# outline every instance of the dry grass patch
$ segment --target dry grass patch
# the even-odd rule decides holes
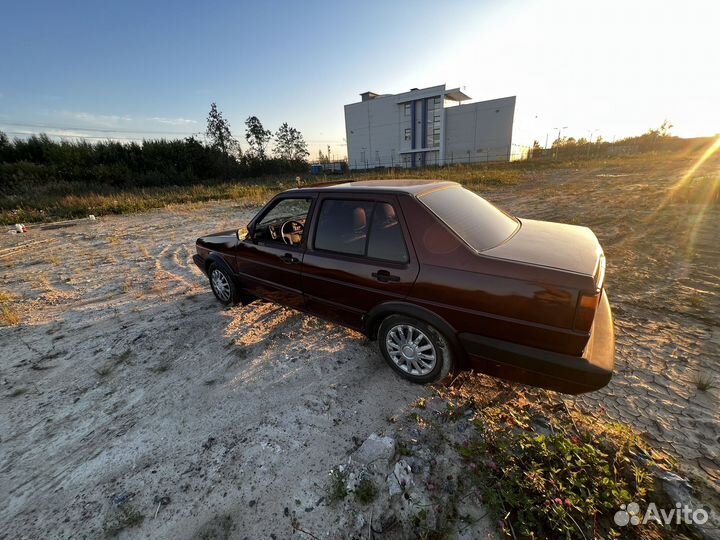
[[[12,306],[2,305],[0,308],[0,326],[12,326],[18,324],[21,320],[21,316],[18,310]]]
[[[111,235],[107,236],[106,240],[109,246],[115,247],[120,244],[121,240],[122,239],[118,236],[113,234],[114,235]]]
[[[15,294],[0,290],[0,305],[11,303],[17,299],[17,297]]]
[[[52,285],[51,287],[50,281],[47,275],[43,273],[44,274],[38,274],[35,279],[38,288],[43,291],[47,292],[52,290]]]
[[[21,320],[21,316],[19,310],[12,304],[16,301],[17,297],[15,294],[0,290],[0,326],[12,326],[18,324]]]

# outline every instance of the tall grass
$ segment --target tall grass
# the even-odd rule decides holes
[[[98,215],[121,214],[141,212],[168,205],[217,200],[240,200],[248,204],[261,204],[272,194],[282,189],[281,183],[273,178],[241,183],[220,183],[146,188],[112,189],[93,190],[91,186],[80,184],[69,184],[64,194],[54,186],[41,186],[37,189],[10,198],[4,197],[0,200],[0,224],[27,223],[86,217],[90,214]]]
[[[343,176],[313,177],[306,175],[306,165],[290,164],[285,173],[250,177],[241,177],[225,180],[220,176],[199,179],[194,176],[171,175],[158,185],[154,182],[162,177],[146,171],[136,179],[125,169],[129,177],[113,176],[104,165],[89,165],[88,178],[80,179],[80,171],[69,175],[60,174],[51,166],[26,162],[0,163],[0,224],[23,223],[85,217],[89,214],[101,215],[140,212],[167,205],[216,200],[240,200],[248,204],[259,204],[278,191],[294,186],[299,172],[302,184],[326,181],[343,181],[382,178],[429,178],[457,181],[471,189],[480,190],[532,180],[542,171],[591,169],[644,171],[649,168],[664,167],[670,169],[687,167],[697,159],[699,152],[682,152],[670,153],[649,153],[630,156],[617,156],[592,159],[560,159],[465,165],[461,164],[438,168],[412,169],[385,169],[352,172]],[[65,151],[82,155],[91,145],[62,143],[68,145]],[[98,177],[98,170],[105,170],[107,176]],[[41,160],[43,145],[33,149],[40,153]],[[124,147],[118,152],[132,152]],[[24,157],[32,154],[27,148]]]

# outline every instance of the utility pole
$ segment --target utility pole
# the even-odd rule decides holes
[[[561,141],[561,134],[563,129],[567,129],[569,127],[567,126],[564,126],[560,127],[554,127],[553,129],[558,131],[558,133],[556,141],[557,142],[555,154],[555,158],[557,158],[559,154],[560,145]]]
[[[599,131],[598,129],[594,129],[590,131],[588,145],[588,150],[587,155],[588,159],[590,157],[592,141],[592,137],[595,132]]]

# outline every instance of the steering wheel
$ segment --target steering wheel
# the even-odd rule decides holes
[[[294,220],[289,220],[284,222],[280,230],[281,236],[284,243],[289,245],[293,245],[291,238],[291,234],[300,233],[304,230],[304,226],[301,222]],[[293,229],[292,233],[286,233],[285,230],[288,225],[293,225]]]

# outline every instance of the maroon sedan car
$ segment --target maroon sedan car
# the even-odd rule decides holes
[[[420,383],[440,380],[454,369],[472,369],[506,379],[568,393],[582,393],[603,387],[611,379],[614,362],[614,337],[611,310],[604,290],[605,258],[596,237],[589,228],[511,217],[474,193],[453,182],[418,180],[382,180],[328,184],[292,189],[275,196],[244,229],[207,235],[197,240],[195,262],[208,277],[216,298],[225,305],[262,298],[353,328],[378,341],[388,365],[405,378]]]

